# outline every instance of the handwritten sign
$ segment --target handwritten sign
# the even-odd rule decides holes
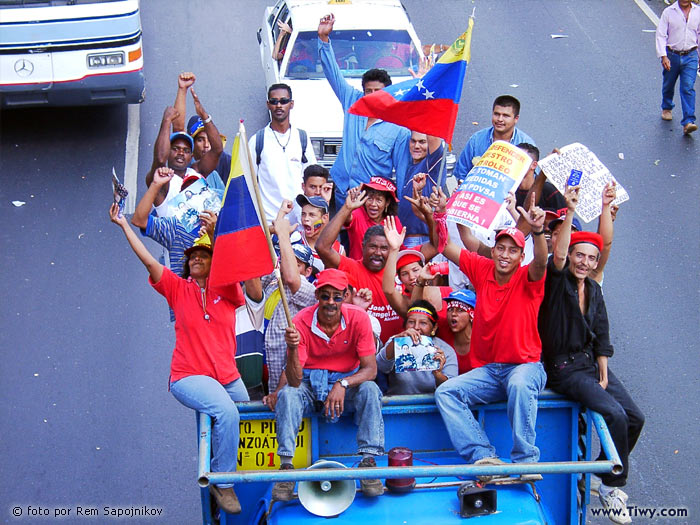
[[[616,182],[617,197],[612,203],[617,205],[630,199],[625,189],[618,183],[604,164],[585,146],[579,143],[574,143],[561,148],[560,154],[553,153],[539,161],[539,166],[553,185],[563,194],[565,191],[567,182],[572,170],[578,170],[582,172],[580,181],[579,202],[576,208],[576,212],[584,222],[588,223],[600,215],[602,210],[602,195],[605,185],[611,180]]]
[[[505,141],[495,141],[480,158],[450,198],[447,208],[447,218],[455,222],[469,226],[474,226],[488,230],[492,228],[509,192],[516,190],[533,161],[524,151]]]

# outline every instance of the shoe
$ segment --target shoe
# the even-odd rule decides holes
[[[384,487],[380,479],[361,479],[360,484],[362,493],[367,497],[376,497],[382,495],[384,491]],[[369,456],[363,458],[358,466],[360,468],[368,468],[377,467],[374,457]]]
[[[664,109],[663,111],[662,109],[661,119],[667,121],[671,121],[672,119],[672,111],[668,109]]]
[[[273,485],[272,491],[271,495],[273,500],[284,501],[289,501],[293,499],[293,493],[295,486],[295,481],[287,481],[285,482],[278,482]],[[280,468],[281,471],[294,469],[293,464],[282,464]]]
[[[684,135],[689,135],[698,129],[698,126],[693,122],[689,122],[684,126],[683,131]]]
[[[530,474],[522,474],[519,476],[521,481],[532,482],[541,481],[543,478],[541,474],[536,473],[532,473]]]
[[[226,488],[220,488],[215,485],[209,485],[210,494],[214,497],[219,508],[229,514],[241,514],[241,505],[232,487]]]
[[[478,460],[474,462],[474,465],[505,465],[506,463],[497,457],[486,457]],[[478,475],[476,478],[483,482],[488,482],[498,478],[507,477],[504,475]]]
[[[616,488],[604,495],[601,493],[599,496],[601,503],[605,509],[609,510],[608,517],[612,522],[623,525],[631,523],[632,521],[627,508],[628,495],[619,488]]]

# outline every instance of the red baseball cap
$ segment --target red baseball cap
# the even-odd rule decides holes
[[[511,227],[499,231],[495,238],[496,242],[500,237],[504,236],[508,236],[513,239],[517,246],[524,250],[525,244],[525,240],[524,235],[518,228]]]
[[[425,258],[423,254],[418,250],[414,249],[407,249],[399,252],[396,267],[397,270],[406,265],[415,262],[420,262],[422,267],[425,263]]]
[[[588,243],[596,246],[598,250],[602,252],[603,246],[603,240],[601,235],[597,233],[593,232],[581,231],[573,232],[572,231],[569,247],[579,243]]]
[[[338,290],[345,290],[349,285],[347,275],[343,271],[336,269],[325,269],[318,273],[315,285],[316,289],[326,286],[330,286]]]
[[[370,178],[370,183],[364,183],[360,186],[363,190],[366,186],[367,187],[380,191],[389,192],[396,201],[396,202],[400,202],[396,194],[396,185],[390,180],[386,178],[379,176],[374,176]]]

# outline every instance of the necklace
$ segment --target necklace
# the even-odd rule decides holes
[[[286,147],[288,146],[291,139],[292,134],[291,133],[291,126],[289,129],[289,135],[285,144],[283,146],[282,144],[277,136],[277,132],[271,128],[271,125],[270,128],[276,141],[281,148],[282,148],[283,152],[286,152]]]

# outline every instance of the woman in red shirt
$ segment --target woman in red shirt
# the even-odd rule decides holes
[[[153,257],[129,225],[125,217],[121,216],[117,205],[111,205],[110,214],[111,221],[121,227],[132,249],[149,272],[149,282],[155,290],[166,298],[175,315],[176,340],[171,363],[170,390],[176,399],[189,408],[208,414],[215,420],[212,431],[213,456],[210,467],[213,472],[236,471],[239,436],[239,414],[234,401],[247,401],[249,397],[235,363],[235,309],[245,302],[240,284],[217,288],[209,286],[208,279],[212,258],[212,250],[208,235],[201,236],[190,249],[186,249],[183,277],[177,276]],[[210,485],[210,490],[220,508],[231,514],[240,513],[241,506],[231,485]]]
[[[349,221],[345,225],[349,238],[350,247],[349,252],[349,257],[356,260],[362,260],[362,242],[365,232],[372,226],[382,224],[385,218],[389,215],[395,216],[396,226],[397,231],[401,231],[402,227],[398,217],[398,199],[396,195],[396,186],[391,180],[378,176],[373,176],[368,183],[364,183],[360,186],[349,190],[345,204],[352,212]]]

